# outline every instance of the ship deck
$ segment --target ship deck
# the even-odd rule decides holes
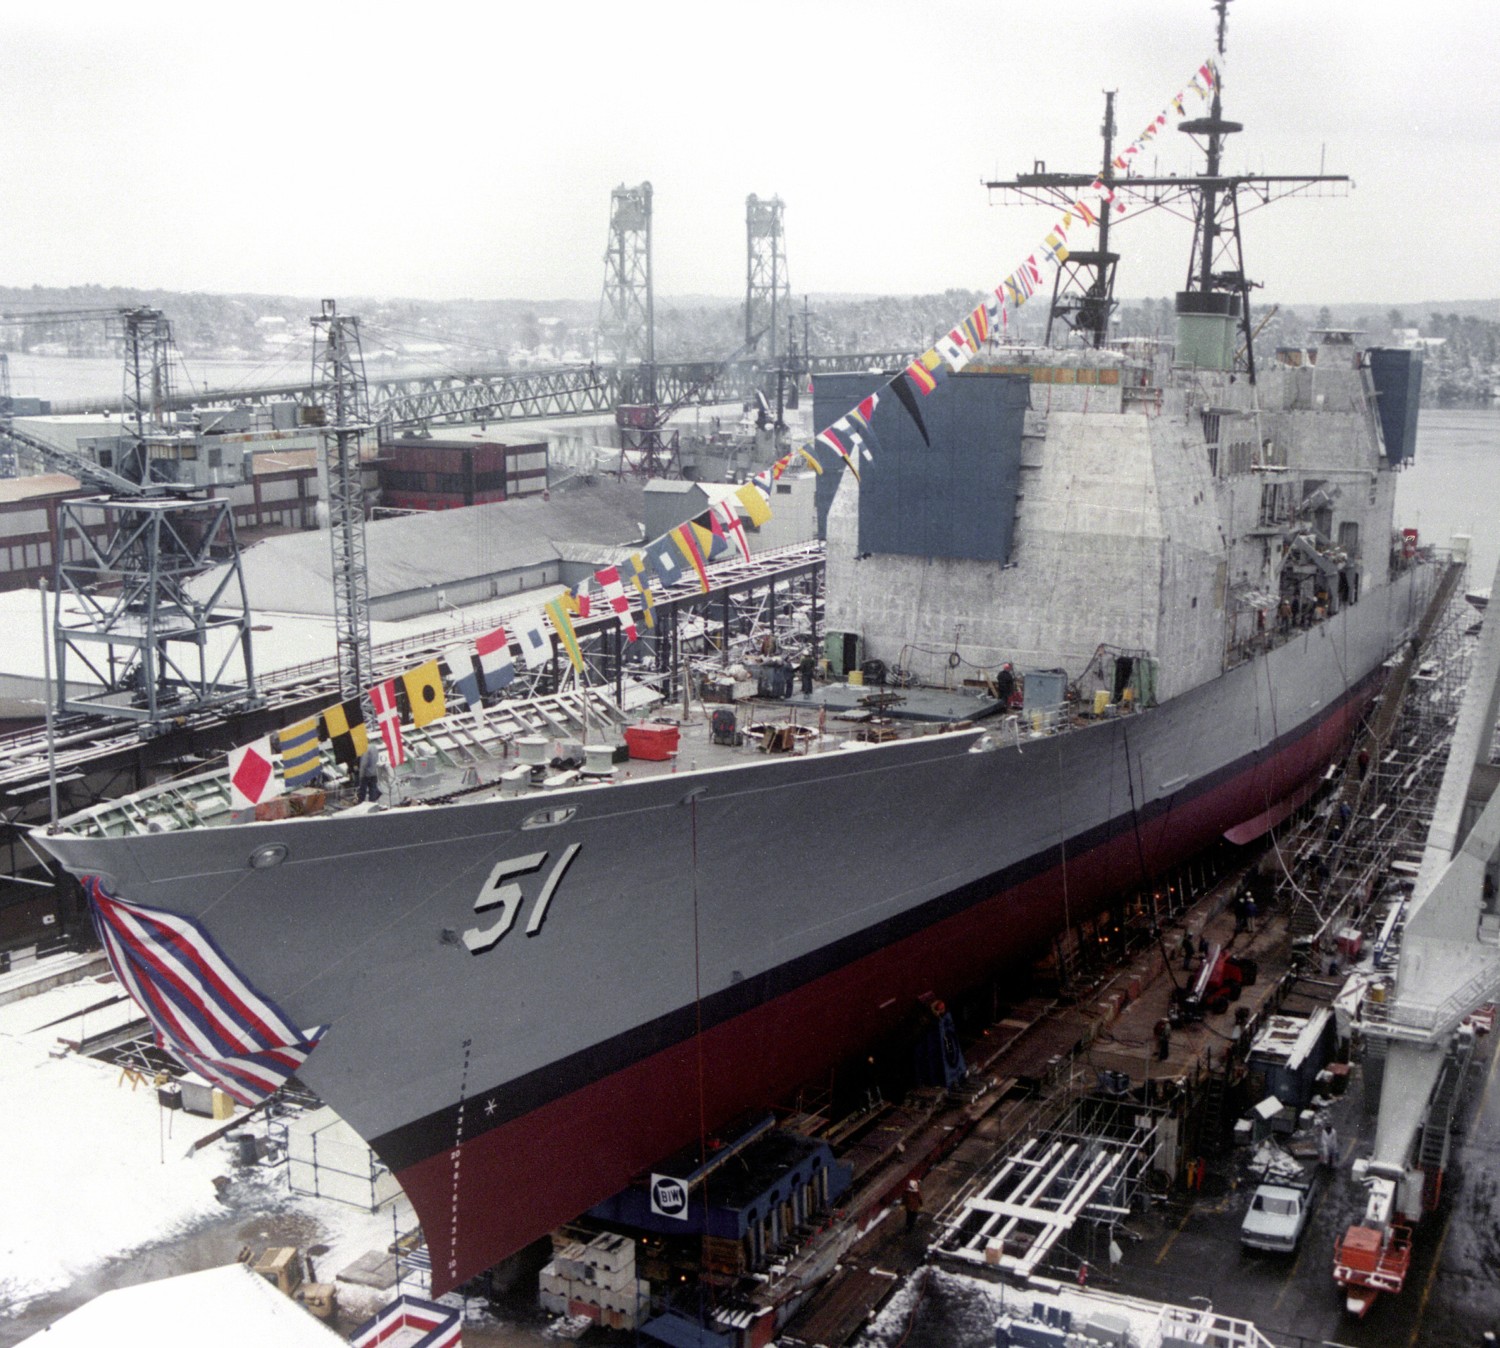
[[[914,687],[895,689],[828,683],[783,699],[744,699],[667,704],[646,686],[626,686],[622,703],[601,687],[502,702],[481,711],[456,713],[422,728],[403,727],[407,763],[382,773],[382,800],[356,804],[354,785],[325,743],[321,788],[290,793],[260,807],[259,818],[368,812],[421,804],[479,803],[500,797],[612,784],[676,772],[750,764],[778,755],[804,755],[968,729],[981,722],[1012,742],[1058,733],[1092,721],[1058,709],[1012,712],[983,689]],[[61,830],[80,836],[113,837],[231,825],[256,819],[256,812],[232,808],[227,764],[159,782],[142,792],[98,805],[62,820]],[[652,724],[676,727],[677,747],[660,758],[625,756],[626,728]],[[601,755],[578,766],[587,746],[616,746],[608,766],[600,766]],[[714,734],[714,715],[727,711],[734,717],[733,732]]]

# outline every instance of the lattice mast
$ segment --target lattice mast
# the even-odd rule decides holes
[[[762,201],[752,193],[746,200],[747,255],[747,281],[745,311],[745,342],[753,351],[762,332],[769,332],[770,346],[766,354],[770,365],[777,364],[781,348],[781,314],[790,315],[790,290],[785,251],[783,222],[784,204],[778,196]]]
[[[1250,188],[1253,201],[1246,211],[1285,197],[1324,187],[1347,191],[1347,175],[1273,175],[1224,172],[1224,139],[1244,127],[1223,117],[1221,60],[1213,78],[1208,116],[1183,120],[1178,128],[1204,146],[1205,171],[1192,175],[1150,176],[1118,173],[1109,149],[1113,132],[1112,101],[1107,103],[1105,170],[1099,175],[1049,173],[1039,160],[1033,173],[985,186],[1005,194],[1001,201],[1034,201],[1067,209],[1099,179],[1106,186],[1099,211],[1100,244],[1096,254],[1069,255],[1094,275],[1075,308],[1079,321],[1068,324],[1096,345],[1103,338],[1098,313],[1087,304],[1090,288],[1096,288],[1112,310],[1115,255],[1108,248],[1111,194],[1129,195],[1133,219],[1149,209],[1164,208],[1183,215],[1191,208],[1195,232],[1186,286],[1176,297],[1178,363],[1206,369],[1238,370],[1255,380],[1254,337],[1248,297],[1256,285],[1244,275],[1240,201],[1241,189]],[[1217,15],[1216,52],[1224,57],[1228,0],[1213,0]],[[1068,318],[1067,306],[1053,317]]]
[[[1185,289],[1176,297],[1176,311],[1180,319],[1185,315],[1225,316],[1237,320],[1241,335],[1242,362],[1251,383],[1255,382],[1254,348],[1249,299],[1253,284],[1245,277],[1236,180],[1221,177],[1224,138],[1243,129],[1243,124],[1226,120],[1222,115],[1223,66],[1228,0],[1214,0],[1217,14],[1216,51],[1220,59],[1213,86],[1209,116],[1182,121],[1178,129],[1187,135],[1204,138],[1206,167],[1196,201],[1194,244]]]
[[[364,494],[361,473],[362,435],[370,429],[367,383],[356,317],[337,315],[335,300],[324,299],[321,314],[311,319],[314,330],[312,377],[314,402],[321,410],[329,512],[336,635],[341,693],[345,699],[363,696],[373,672],[368,589],[368,564]]]
[[[1019,201],[1042,203],[1068,210],[1096,180],[1105,184],[1104,199],[1097,207],[1098,248],[1072,250],[1056,271],[1044,342],[1050,347],[1059,322],[1090,347],[1103,347],[1109,339],[1109,325],[1118,303],[1113,294],[1119,254],[1108,247],[1112,213],[1107,200],[1115,182],[1114,143],[1116,128],[1114,113],[1115,91],[1106,91],[1104,120],[1100,128],[1103,147],[1101,172],[1095,174],[1049,172],[1044,161],[1036,160],[1032,172],[1017,174],[1015,179],[985,183],[988,190],[1002,192],[1001,204]]]

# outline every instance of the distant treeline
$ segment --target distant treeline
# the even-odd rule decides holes
[[[101,356],[119,353],[119,325],[97,315],[134,306],[160,309],[171,321],[178,348],[195,357],[257,358],[277,350],[296,360],[312,355],[311,316],[319,311],[319,300],[301,297],[173,292],[97,286],[54,288],[0,287],[0,350]],[[366,359],[398,358],[438,369],[503,366],[511,362],[593,360],[600,304],[583,300],[379,300],[357,297],[339,298],[340,312],[359,315]],[[1306,344],[1311,328],[1356,327],[1372,344],[1402,344],[1415,334],[1426,347],[1424,402],[1488,402],[1500,387],[1500,323],[1474,311],[1496,309],[1495,304],[1474,301],[1410,310],[1362,305],[1343,308],[1259,304],[1254,314],[1259,352]],[[982,298],[981,292],[953,290],[927,295],[795,298],[779,323],[780,345],[820,352],[883,352],[929,345]],[[656,299],[656,352],[661,361],[728,356],[745,340],[743,305],[733,300],[694,296]],[[1174,330],[1173,302],[1163,298],[1122,301],[1111,330],[1115,336],[1170,338]],[[1038,342],[1045,332],[1047,303],[1041,297],[1010,315],[1010,336]]]

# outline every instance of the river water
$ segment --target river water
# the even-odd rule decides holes
[[[1470,585],[1489,586],[1500,554],[1500,408],[1426,408],[1420,413],[1415,462],[1402,472],[1396,496],[1396,526],[1417,528],[1423,541],[1446,547],[1454,533],[1469,533],[1474,541]]]

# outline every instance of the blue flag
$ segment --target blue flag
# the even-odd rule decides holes
[[[647,560],[665,587],[675,585],[683,579],[684,572],[682,555],[669,534],[654,541],[647,549]]]

